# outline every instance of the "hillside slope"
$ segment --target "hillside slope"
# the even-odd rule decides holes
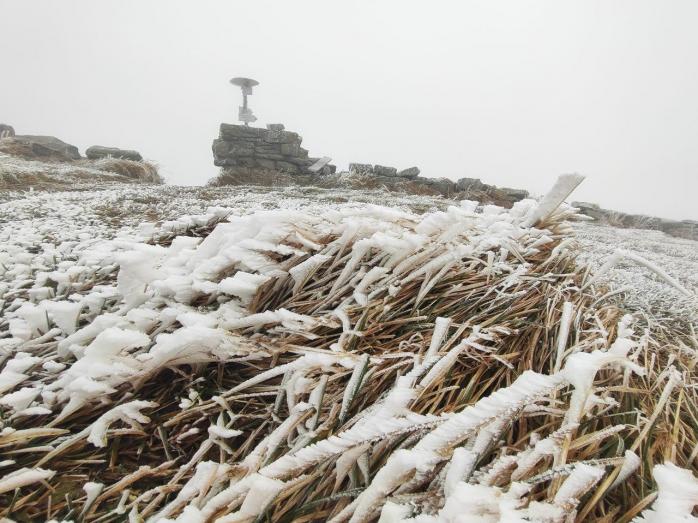
[[[641,235],[617,235],[593,225],[574,225],[575,210],[564,205],[542,221],[534,221],[539,204],[526,199],[509,210],[489,205],[383,192],[289,188],[273,192],[259,187],[191,188],[108,185],[85,191],[6,193],[0,207],[0,445],[5,456],[0,467],[0,516],[21,520],[57,520],[246,521],[460,521],[627,521],[638,514],[668,521],[689,517],[698,487],[695,472],[695,317],[686,312],[696,308],[696,242],[656,236],[645,244]],[[659,243],[666,248],[640,270],[626,260],[607,267],[608,256],[619,246],[647,258]],[[641,301],[649,289],[663,299]]]

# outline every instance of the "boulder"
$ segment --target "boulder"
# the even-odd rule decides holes
[[[573,201],[571,205],[578,208],[583,209],[600,209],[600,206],[597,204],[589,202],[583,202]]]
[[[267,124],[266,126],[267,130],[274,131],[281,131],[285,130],[285,126],[283,124],[277,123],[275,124]]]
[[[13,127],[9,125],[5,124],[0,124],[0,139],[15,136],[15,132]]]
[[[450,195],[451,193],[456,192],[456,184],[452,180],[445,178],[425,178],[420,180],[420,184],[421,183],[427,186],[443,195]]]
[[[373,164],[353,163],[349,163],[349,172],[355,174],[373,174]]]
[[[55,137],[51,136],[16,135],[3,139],[3,149],[11,154],[15,154],[30,159],[46,159],[64,161],[68,161],[80,159],[78,148]]]
[[[99,159],[109,157],[134,161],[142,161],[143,159],[140,153],[134,150],[128,150],[112,147],[108,147],[95,145],[86,149],[85,153],[88,159]]]
[[[397,176],[397,169],[393,167],[389,167],[380,165],[374,165],[373,170],[373,174],[379,176],[387,176],[392,177]]]
[[[500,188],[499,190],[501,191],[506,199],[514,202],[519,201],[525,199],[529,197],[529,192],[525,190],[509,188]]]
[[[420,169],[415,166],[399,171],[397,174],[398,177],[413,179],[418,177],[420,173]]]
[[[480,179],[470,178],[461,178],[456,182],[456,186],[459,191],[467,192],[474,191],[484,192],[488,187],[486,184],[482,183]]]

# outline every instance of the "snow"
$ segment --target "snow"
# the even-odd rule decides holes
[[[140,424],[149,422],[150,418],[141,413],[142,409],[158,407],[157,403],[148,401],[136,400],[115,407],[110,410],[98,418],[91,426],[86,440],[97,447],[105,447],[107,439],[107,431],[112,424],[117,421],[122,421],[134,428],[140,428]]]
[[[636,523],[693,522],[698,521],[692,514],[694,508],[698,503],[698,479],[688,470],[680,468],[670,463],[654,465],[653,475],[658,486],[658,497],[650,509],[646,510],[638,517],[632,520]]]
[[[424,275],[425,287],[435,284],[455,261],[471,257],[487,275],[506,274],[504,285],[493,292],[504,292],[527,278],[528,266],[511,260],[540,249],[551,241],[549,231],[528,227],[555,212],[573,212],[556,206],[579,180],[573,176],[562,181],[543,202],[520,201],[512,210],[433,198],[351,192],[351,202],[337,203],[337,191],[318,191],[309,196],[294,188],[275,192],[246,188],[103,187],[96,190],[16,194],[0,204],[0,328],[0,405],[9,412],[8,424],[18,417],[45,416],[57,423],[88,404],[113,405],[90,425],[83,436],[91,446],[104,447],[115,427],[152,433],[151,412],[158,405],[148,401],[116,401],[116,391],[126,384],[138,384],[167,367],[270,356],[253,341],[256,332],[306,332],[320,325],[343,326],[341,342],[323,353],[297,347],[294,362],[269,368],[217,398],[221,402],[255,384],[285,375],[284,388],[291,415],[263,438],[245,459],[246,477],[229,477],[226,465],[203,461],[160,516],[162,521],[204,521],[229,500],[240,500],[238,511],[226,516],[230,521],[256,518],[287,484],[312,465],[335,459],[343,475],[355,465],[364,471],[370,446],[394,434],[420,434],[413,447],[399,450],[379,466],[369,485],[347,511],[352,522],[380,516],[382,521],[398,521],[412,514],[404,505],[392,502],[379,506],[389,494],[443,462],[444,506],[435,514],[417,516],[413,521],[458,521],[462,515],[494,521],[555,514],[578,493],[598,481],[600,468],[581,464],[571,469],[553,503],[520,504],[526,488],[517,483],[546,457],[559,455],[562,442],[598,399],[592,383],[599,369],[619,366],[640,374],[632,356],[638,345],[631,315],[621,319],[613,345],[583,352],[568,339],[576,317],[573,303],[564,303],[556,338],[557,360],[550,376],[525,371],[513,383],[456,412],[436,416],[411,413],[410,406],[422,391],[434,385],[463,356],[487,349],[479,343],[497,333],[472,325],[453,341],[448,334],[458,328],[448,317],[437,317],[427,349],[415,355],[413,366],[379,402],[330,438],[316,437],[314,422],[330,369],[342,368],[348,375],[340,417],[347,416],[370,357],[351,353],[349,340],[362,334],[349,318],[347,304],[365,306],[374,292],[395,292]],[[583,256],[596,270],[591,285],[626,287],[631,306],[695,322],[698,284],[698,243],[644,231],[618,230],[588,224],[576,225]],[[473,472],[483,450],[496,443],[509,416],[568,385],[573,386],[571,406],[559,431],[534,442],[519,456],[504,456],[485,473]],[[332,289],[349,288],[347,303],[311,317],[285,309],[252,310],[252,301],[261,285],[274,285],[286,278],[295,295],[311,275],[335,258],[341,252],[349,260]],[[688,517],[695,501],[695,478],[666,463],[653,470],[660,489],[658,501],[642,518]],[[181,433],[178,443],[207,430],[206,446],[230,455],[241,432],[232,416]],[[23,468],[0,478],[0,492],[52,478],[53,471]],[[315,441],[269,461],[278,446],[291,441],[294,430]],[[638,456],[627,450],[616,484],[625,480],[639,465]],[[505,468],[513,469],[509,489],[495,487],[494,478]],[[194,390],[179,403],[185,409],[202,402]],[[550,254],[550,261],[576,244],[566,240]],[[676,373],[668,368],[667,392],[679,383]],[[95,498],[102,486],[85,483],[86,496]],[[214,479],[231,483],[208,494]],[[214,230],[202,240],[196,229],[210,225]],[[295,255],[304,260],[289,268],[283,261]],[[381,262],[366,270],[368,253]],[[621,257],[612,257],[620,245],[627,252]],[[321,240],[325,235],[337,238],[326,246]]]
[[[54,476],[55,471],[38,468],[30,469],[26,468],[22,468],[6,475],[0,478],[0,494],[12,491],[19,488],[48,479]]]
[[[244,305],[249,304],[261,285],[269,281],[270,277],[256,274],[251,274],[243,271],[239,271],[232,277],[223,279],[218,285],[218,291],[222,293],[238,297]]]
[[[557,209],[574,190],[584,179],[584,176],[576,174],[567,174],[560,176],[552,188],[539,203],[529,218],[525,221],[525,225],[529,226],[534,225],[538,222],[547,218]]]

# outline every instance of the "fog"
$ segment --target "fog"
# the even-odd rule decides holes
[[[351,161],[406,167],[417,164],[428,177],[476,177],[487,183],[544,192],[559,173],[578,172],[588,177],[574,197],[615,209],[681,219],[698,219],[695,202],[698,185],[698,4],[694,1],[455,1],[451,2],[219,1],[69,1],[0,0],[0,121],[14,126],[18,134],[50,134],[84,149],[95,144],[136,149],[159,164],[169,184],[201,185],[216,174],[210,147],[220,122],[235,123],[241,92],[227,82],[233,76],[249,76],[261,82],[248,102],[262,124],[280,122],[302,135],[311,156],[331,156],[341,169]]]

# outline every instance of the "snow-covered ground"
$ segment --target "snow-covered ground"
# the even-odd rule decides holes
[[[698,242],[691,240],[669,236],[659,231],[634,229],[624,229],[587,223],[580,223],[575,226],[577,239],[580,245],[578,260],[590,264],[593,270],[597,270],[619,249],[636,254],[662,270],[677,281],[690,295],[686,294],[668,283],[656,273],[630,259],[622,259],[604,275],[604,279],[610,280],[614,290],[625,290],[625,304],[633,310],[640,310],[659,319],[671,316],[678,317],[689,321],[695,325],[698,321],[698,303],[695,296],[698,292]]]
[[[136,162],[127,160],[112,158],[88,159],[84,158],[73,161],[47,161],[40,159],[28,159],[0,152],[0,198],[4,198],[7,192],[29,187],[35,189],[65,189],[79,185],[87,187],[95,182],[102,183],[110,183],[119,182],[132,184],[141,182],[154,183],[160,180],[156,165],[146,162]]]
[[[378,204],[418,213],[445,208],[455,202],[443,198],[368,191],[289,187],[277,189],[258,187],[182,187],[153,185],[145,186],[106,184],[94,189],[58,192],[0,192],[0,263],[5,257],[16,264],[16,257],[28,260],[59,252],[64,266],[77,258],[82,250],[92,247],[101,240],[122,236],[132,236],[143,239],[162,229],[185,227],[192,215],[203,215],[211,208],[225,208],[225,213],[240,215],[267,209],[311,209],[321,212],[324,207],[336,209],[361,203]],[[668,236],[658,231],[614,228],[579,222],[575,227],[579,244],[579,259],[598,269],[620,248],[636,253],[661,268],[695,295],[698,290],[698,242]],[[608,271],[603,279],[610,282],[614,289],[624,289],[629,306],[660,317],[672,314],[695,322],[698,317],[695,297],[688,297],[670,285],[655,273],[631,261],[623,260]],[[3,286],[26,285],[32,271],[31,263],[19,263],[11,273],[2,275]]]
[[[672,353],[666,369],[654,370],[655,356],[639,365],[651,337],[636,338],[631,315],[603,320],[594,305],[604,299],[585,291],[593,282],[605,282],[627,294],[629,308],[654,316],[696,320],[698,243],[646,231],[619,230],[587,224],[576,224],[576,236],[564,220],[575,213],[565,205],[552,220],[538,222],[544,203],[520,201],[511,210],[428,197],[336,189],[195,188],[107,185],[68,192],[0,193],[0,445],[21,447],[1,465],[11,471],[0,478],[0,495],[52,481],[75,490],[84,513],[108,498],[112,517],[130,509],[132,521],[150,515],[151,521],[203,521],[241,501],[240,510],[219,521],[249,521],[262,516],[276,498],[281,512],[288,502],[304,508],[303,495],[294,498],[295,481],[310,479],[329,492],[322,465],[336,458],[335,491],[356,462],[366,487],[344,491],[356,498],[333,521],[372,522],[381,508],[382,521],[402,521],[414,512],[425,522],[461,521],[469,515],[518,515],[532,521],[562,521],[579,506],[579,502],[612,466],[618,467],[620,484],[644,461],[634,452],[655,424],[654,406],[637,401],[639,440],[622,457],[586,459],[548,470],[547,455],[561,456],[565,437],[573,450],[629,428],[602,416],[645,382],[626,380],[648,373],[649,384],[666,380],[660,408],[682,380]],[[174,443],[187,463],[150,457],[169,476],[162,485],[113,498],[120,479],[106,476],[103,459],[74,460],[80,444],[114,456],[129,449],[109,445],[109,436],[144,438],[158,432],[165,457]],[[695,496],[696,482],[690,472],[667,463],[653,468],[660,499],[648,513],[687,516],[693,505],[674,507],[664,498]],[[434,410],[432,391],[467,393],[465,373],[473,365],[513,373],[493,393]],[[153,397],[147,383],[166,369],[188,366],[198,373],[210,362],[229,364],[231,385],[218,384],[215,393],[198,386],[212,380],[177,374],[191,383],[186,395],[177,377]],[[500,455],[495,444],[517,414],[555,418],[561,429],[531,434],[528,447],[519,434]],[[31,509],[26,497],[17,497],[22,517],[47,513],[72,514],[71,505],[48,496]],[[252,449],[258,423],[268,433],[240,463],[248,475],[234,478],[227,456],[237,453],[227,442],[245,436],[241,449]],[[546,503],[528,497],[531,486],[560,474],[569,475]],[[600,278],[573,278],[572,247]],[[623,390],[593,381],[601,368],[610,368]],[[380,458],[385,440],[410,432],[412,436]],[[489,343],[511,334],[511,352],[499,354]],[[53,440],[43,445],[26,447],[41,426]],[[400,493],[423,490],[429,495],[413,506]],[[90,473],[60,476],[65,463],[78,464]],[[556,362],[548,375],[524,366],[542,355],[540,368]],[[541,322],[551,321],[549,343],[538,344]],[[561,409],[560,387],[572,387],[567,411]],[[452,387],[449,378],[461,355],[466,362]],[[449,313],[423,325],[429,307]],[[181,490],[165,504],[165,483]],[[363,396],[376,387],[372,404],[357,400]],[[499,455],[490,467],[483,458],[491,450]],[[228,401],[243,401],[245,409],[233,412]],[[688,369],[680,358],[676,363],[692,385]],[[139,449],[123,474],[138,466]],[[395,325],[425,326],[400,333]],[[202,460],[218,448],[219,461]],[[85,424],[84,411],[101,415]],[[492,324],[494,309],[506,322]],[[698,446],[689,440],[678,454]],[[443,345],[452,323],[457,332]],[[202,414],[218,408],[218,419]],[[271,412],[275,427],[264,428]],[[433,493],[444,496],[432,508]],[[541,460],[544,474],[533,475]],[[544,311],[531,321],[530,310]],[[437,471],[444,481],[430,482]],[[473,445],[457,446],[468,437]],[[610,343],[610,321],[616,338]]]

